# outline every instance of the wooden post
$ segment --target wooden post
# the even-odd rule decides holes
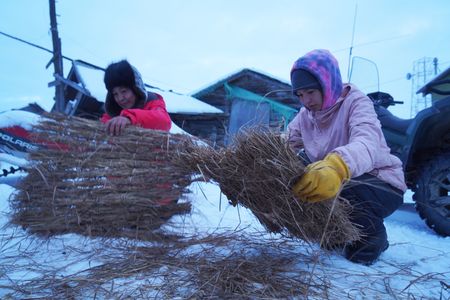
[[[54,66],[55,86],[55,102],[54,111],[63,113],[65,109],[64,86],[62,82],[57,79],[57,75],[64,78],[63,69],[63,64],[61,46],[61,41],[58,34],[57,25],[56,15],[55,0],[49,0],[49,1],[51,28],[53,47],[53,62]]]

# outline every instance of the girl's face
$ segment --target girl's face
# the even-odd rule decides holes
[[[322,109],[323,101],[323,97],[321,91],[318,89],[300,89],[295,92],[295,93],[299,98],[300,101],[308,110],[313,111],[318,111]]]
[[[112,90],[112,94],[114,98],[118,105],[124,109],[128,109],[133,108],[136,102],[136,96],[132,89],[128,88],[129,87],[117,86],[119,87],[114,87]]]

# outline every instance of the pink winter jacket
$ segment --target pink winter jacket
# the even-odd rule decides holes
[[[381,129],[381,126],[370,99],[353,85],[347,83],[343,88],[343,93],[332,106],[316,112],[310,111],[303,107],[297,115],[288,126],[288,135],[290,144],[296,151],[303,147],[307,155],[313,162],[324,158],[328,153],[333,152],[339,154],[348,166],[350,170],[352,178],[368,173],[402,191],[407,189],[400,159],[390,153],[390,149],[387,145]]]

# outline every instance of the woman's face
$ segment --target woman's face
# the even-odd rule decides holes
[[[112,90],[112,94],[114,98],[118,105],[124,109],[128,109],[133,108],[136,102],[136,96],[132,89],[128,88],[129,87],[117,86],[119,87],[114,87]]]
[[[318,89],[300,89],[295,92],[295,93],[299,98],[300,101],[308,110],[313,111],[317,111],[321,110],[323,103],[323,97],[321,91]]]

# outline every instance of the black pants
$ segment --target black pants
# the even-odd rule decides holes
[[[353,210],[350,216],[352,222],[360,226],[363,234],[367,236],[370,236],[385,230],[383,222],[383,219],[392,214],[403,202],[403,192],[380,180],[373,175],[365,174],[351,180],[344,188],[340,195],[351,202]]]

